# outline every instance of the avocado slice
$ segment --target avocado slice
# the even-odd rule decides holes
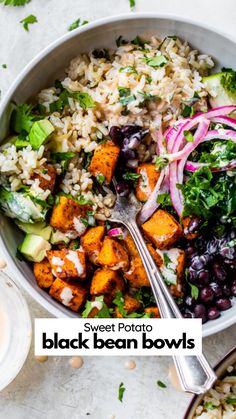
[[[227,74],[227,72],[221,72],[207,77],[204,77],[202,80],[204,84],[205,89],[206,89],[210,96],[209,100],[212,107],[217,107],[229,105],[236,105],[236,94],[233,94],[227,91],[226,90],[223,86],[221,82],[223,76]]]
[[[54,231],[53,231],[51,236],[50,243],[52,244],[56,244],[61,243],[68,244],[70,241],[70,239],[63,233],[58,230]]]
[[[43,239],[48,240],[50,239],[52,232],[52,228],[51,226],[47,226],[45,222],[40,222],[32,224],[33,223],[24,223],[18,220],[15,220],[15,222],[19,228],[28,234],[33,234],[41,236]]]
[[[45,119],[34,122],[28,136],[29,141],[33,149],[35,150],[39,149],[39,148],[45,141],[54,130],[54,128],[52,124],[46,119]]]
[[[33,234],[27,234],[24,239],[23,241],[18,248],[18,249],[24,256],[27,260],[35,262],[41,262],[46,256],[46,252],[51,249],[51,247],[50,243],[41,237],[41,236]]]

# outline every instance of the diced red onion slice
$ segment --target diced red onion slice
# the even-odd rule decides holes
[[[113,237],[122,237],[123,239],[123,232],[122,228],[113,228],[111,229],[107,232],[108,236]]]

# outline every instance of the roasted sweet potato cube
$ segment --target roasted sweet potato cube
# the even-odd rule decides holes
[[[146,202],[149,197],[154,189],[160,174],[156,169],[156,168],[155,164],[151,163],[144,163],[140,165],[139,165],[136,171],[140,175],[136,188],[136,198],[142,202]]]
[[[148,278],[138,251],[133,240],[129,234],[125,237],[124,241],[130,257],[130,266],[129,270],[124,273],[124,277],[129,281],[130,285],[135,288],[135,287],[150,286],[150,284]]]
[[[102,174],[105,178],[105,183],[108,184],[111,182],[118,158],[120,150],[118,146],[111,141],[107,141],[107,142],[98,146],[95,151],[90,163],[89,170],[95,177]]]
[[[154,307],[148,307],[144,309],[145,313],[151,314],[150,315],[150,317],[153,318],[160,318],[160,315],[158,307],[152,306]]]
[[[33,270],[37,283],[40,288],[49,288],[52,284],[55,278],[53,277],[51,266],[46,257],[42,262],[35,262],[33,266]]]
[[[81,238],[81,244],[88,258],[92,263],[96,264],[97,262],[98,256],[102,246],[102,240],[104,236],[105,228],[104,226],[96,226],[98,227],[93,227],[88,230]]]
[[[86,276],[86,270],[85,253],[81,248],[76,250],[65,249],[57,250],[51,250],[47,252],[47,256],[52,269],[53,274],[59,278],[77,278],[84,279]]]
[[[140,302],[135,298],[126,293],[125,295],[124,293],[124,303],[123,307],[127,312],[127,314],[132,314],[130,313],[134,312],[138,311],[141,307],[142,306]],[[122,318],[123,316],[121,312],[119,311],[118,307],[115,307],[114,313],[115,315],[114,317]]]
[[[44,190],[48,190],[53,191],[55,186],[56,176],[57,174],[56,169],[53,165],[47,164],[45,164],[40,171],[40,172],[35,173],[32,175],[32,179],[39,179],[39,184],[40,188]]]
[[[159,249],[166,249],[170,247],[180,238],[182,234],[182,230],[180,225],[172,215],[167,212],[163,210],[157,210],[152,216],[149,220],[142,225],[142,229],[145,235],[151,242],[153,244]]]
[[[157,266],[160,267],[163,265],[163,258],[161,254],[156,250],[153,247],[149,242],[147,245],[147,246],[150,253]]]
[[[128,269],[129,267],[129,257],[127,252],[122,243],[115,239],[111,237],[105,237],[97,260],[100,265],[104,266],[109,267],[112,269],[123,269],[124,271]]]
[[[193,240],[194,239],[197,237],[198,233],[190,231],[189,230],[190,224],[191,226],[192,218],[187,216],[182,218],[182,224],[184,236],[189,240]]]
[[[86,289],[84,289],[79,283],[78,285],[70,284],[63,280],[59,278],[56,278],[51,287],[49,293],[52,297],[59,301],[64,305],[68,307],[72,310],[76,312],[79,311],[82,307],[85,301],[87,293]]]
[[[120,274],[116,271],[106,268],[102,268],[97,270],[96,270],[92,279],[90,289],[90,294],[93,295],[107,295],[113,299],[114,299],[115,295],[117,291],[123,291],[125,287],[124,281]],[[107,299],[106,301],[104,300],[107,304]]]
[[[88,210],[92,210],[90,205],[82,205],[72,199],[66,197],[62,195],[59,198],[59,203],[53,207],[50,221],[50,225],[54,228],[59,230],[65,233],[71,231],[76,231],[75,223],[77,219],[81,217],[86,218]]]
[[[181,251],[180,249],[179,254],[177,261],[176,273],[177,277],[176,285],[170,285],[170,290],[172,295],[177,298],[181,297],[183,294],[184,282],[184,278],[185,260],[186,260],[185,253],[182,249]]]

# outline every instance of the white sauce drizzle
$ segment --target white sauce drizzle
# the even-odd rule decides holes
[[[60,294],[60,299],[61,297],[62,302],[65,306],[69,306],[70,303],[73,298],[73,294],[70,288],[69,287],[65,287]]]
[[[84,269],[82,264],[81,263],[77,252],[75,251],[69,250],[67,255],[66,258],[71,261],[74,265],[78,273],[78,275],[82,275],[84,273]]]
[[[96,308],[100,311],[103,307],[103,302],[99,301],[93,301],[91,304],[91,308]]]
[[[80,236],[85,232],[87,227],[81,222],[79,218],[74,217],[73,221],[74,227],[79,236]]]
[[[65,264],[64,260],[61,259],[61,258],[54,256],[52,258],[52,264],[58,266],[63,266]]]

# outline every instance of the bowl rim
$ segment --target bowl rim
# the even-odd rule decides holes
[[[217,30],[213,27],[207,24],[203,24],[199,21],[186,17],[169,13],[132,12],[132,13],[121,14],[98,19],[91,22],[70,32],[64,34],[52,42],[38,53],[29,62],[19,73],[2,98],[0,105],[0,115],[3,113],[11,98],[17,88],[32,69],[46,56],[56,48],[62,46],[67,41],[78,36],[82,33],[101,26],[111,23],[126,21],[133,21],[137,19],[156,19],[157,21],[162,19],[171,20],[180,23],[186,23],[191,25],[198,29],[202,29],[203,28],[214,34],[216,33],[230,42],[236,42],[223,32]],[[4,245],[4,240],[0,233],[0,248],[3,248],[7,262],[19,279],[19,282],[34,299],[51,313],[57,317],[74,317],[73,313],[64,316],[60,309],[55,306],[38,293],[29,282],[25,280],[24,276],[18,269],[15,262],[11,257]],[[203,337],[206,337],[226,329],[235,323],[234,317],[233,316],[218,324],[212,321],[208,325],[207,330],[203,325]]]
[[[221,358],[213,368],[218,378],[218,371],[222,365],[223,364],[233,355],[236,355],[236,346],[235,346],[225,354],[223,358]],[[183,419],[189,419],[189,415],[194,404],[197,399],[204,396],[205,395],[198,396],[200,395],[194,395],[190,401],[190,402],[184,415]],[[227,369],[227,366],[226,367]]]

